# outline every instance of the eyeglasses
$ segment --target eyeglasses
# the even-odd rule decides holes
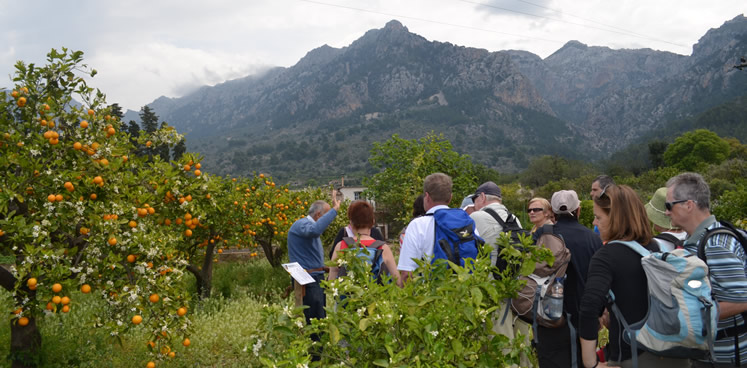
[[[528,208],[527,212],[529,213],[536,212],[542,212],[543,210],[543,208]]]
[[[668,211],[672,211],[673,207],[677,204],[682,203],[689,201],[690,200],[687,199],[683,200],[678,200],[670,202],[665,202],[665,207]]]

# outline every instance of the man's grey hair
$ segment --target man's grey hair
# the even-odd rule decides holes
[[[318,213],[324,210],[325,206],[327,203],[323,200],[318,200],[314,202],[313,202],[311,206],[309,208],[308,215],[312,216],[313,217]]]
[[[672,193],[675,200],[693,200],[701,210],[710,210],[710,190],[708,185],[702,176],[699,174],[691,172],[686,172],[673,177],[667,181],[666,186],[668,188],[672,188]]]
[[[503,198],[498,196],[485,194],[486,201],[490,203],[496,202],[501,203]]]
[[[597,182],[599,183],[599,187],[603,190],[607,188],[610,185],[615,184],[613,178],[607,175],[598,175],[592,182],[592,183]]]

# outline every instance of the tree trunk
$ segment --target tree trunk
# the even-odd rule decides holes
[[[11,321],[11,338],[10,359],[12,362],[12,368],[41,367],[41,358],[40,354],[41,346],[41,335],[37,326],[36,319],[32,317],[28,317],[30,322],[25,326],[18,325],[16,320]]]
[[[201,299],[209,298],[211,294],[212,282],[213,261],[214,245],[210,243],[207,247],[205,256],[201,272],[202,285],[201,285],[199,294]]]

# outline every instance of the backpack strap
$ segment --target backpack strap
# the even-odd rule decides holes
[[[485,207],[482,210],[490,215],[500,224],[504,232],[506,231],[506,223],[509,222],[513,222],[514,220],[513,215],[509,212],[507,212],[507,217],[505,222],[500,216],[499,216],[497,212],[490,208]]]
[[[683,247],[683,241],[674,235],[670,233],[661,233],[656,235],[655,234],[654,238],[663,240],[671,243],[674,244],[676,250]]]
[[[626,246],[642,256],[643,257],[650,255],[652,252],[641,245],[638,242],[634,241],[612,241],[606,244],[608,245],[614,243],[618,243],[626,245]]]
[[[544,234],[554,234],[554,225],[552,224],[544,224],[541,228],[543,232],[541,233]]]
[[[633,367],[637,368],[638,366],[637,342],[636,335],[636,330],[632,329],[625,319],[620,310],[615,302],[615,294],[610,289],[607,296],[607,301],[610,306],[611,311],[615,314],[619,322],[621,322],[624,328],[624,332],[623,332],[621,337],[624,339],[625,334],[627,333],[630,341],[629,344],[631,347],[631,352]],[[620,351],[620,355],[618,359],[621,359],[621,349]],[[627,242],[621,242],[619,243],[629,243]]]
[[[712,236],[723,234],[730,236],[735,237],[742,247],[746,255],[747,254],[747,250],[746,246],[747,240],[732,224],[727,221],[719,221],[720,227],[707,230],[698,243],[697,256],[705,262],[707,262],[707,257],[705,251],[705,246]]]
[[[356,243],[356,240],[352,237],[343,237],[342,239],[346,246],[349,248]]]

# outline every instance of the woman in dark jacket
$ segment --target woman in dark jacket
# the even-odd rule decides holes
[[[658,245],[654,240],[644,206],[634,190],[627,186],[609,185],[601,194],[594,199],[594,225],[598,226],[601,238],[607,243],[595,253],[590,263],[585,288],[580,307],[579,330],[581,341],[583,365],[587,367],[608,366],[597,362],[596,348],[599,325],[599,317],[604,313],[610,289],[614,293],[616,302],[625,320],[632,323],[642,320],[648,312],[648,292],[646,275],[641,265],[641,256],[624,244],[615,241],[634,241],[651,251],[658,251]],[[610,339],[607,363],[611,366],[632,367],[631,346],[622,339],[623,327],[614,313],[610,313],[609,322]],[[663,358],[638,349],[638,367],[688,367],[688,360]]]

